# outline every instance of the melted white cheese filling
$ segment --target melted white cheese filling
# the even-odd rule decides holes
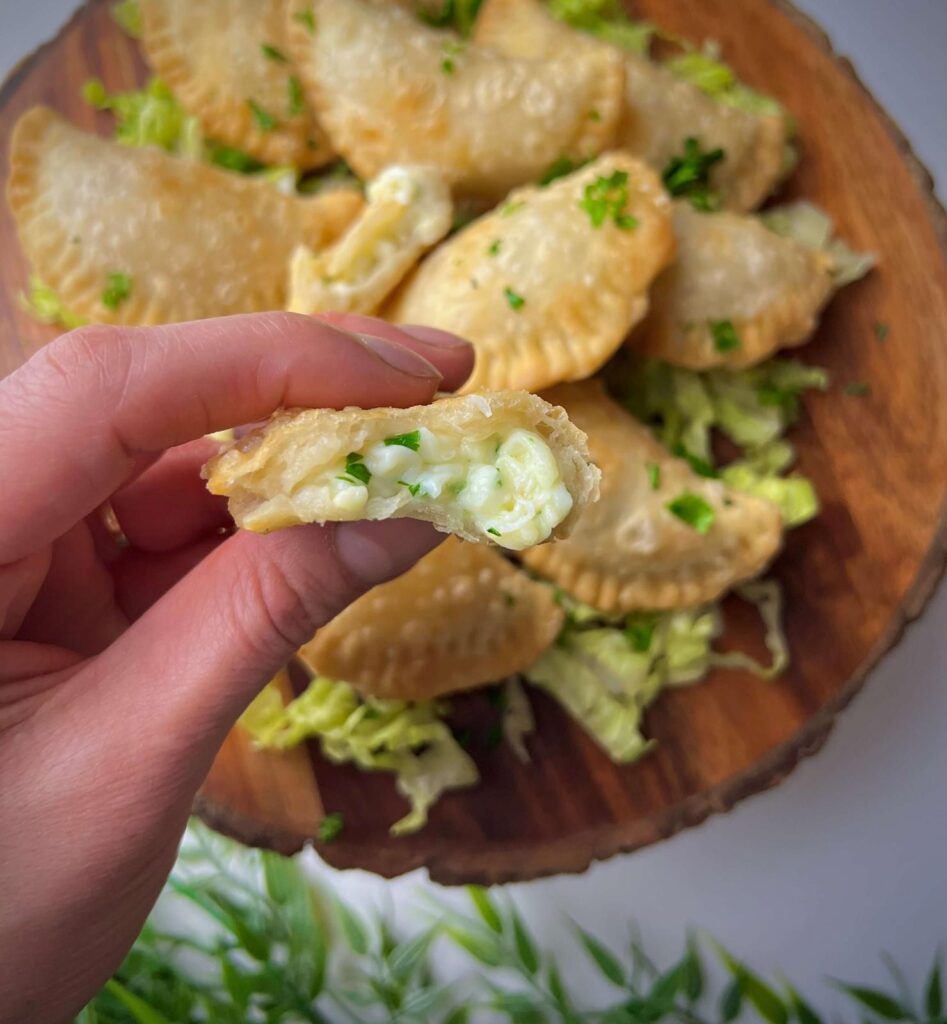
[[[305,483],[305,490],[321,490],[341,518],[359,518],[371,499],[398,499],[397,508],[455,503],[463,510],[471,529],[488,534],[501,546],[517,551],[543,542],[572,509],[573,502],[552,452],[540,434],[520,428],[479,440],[443,440],[424,427],[411,434],[378,443],[335,464]]]

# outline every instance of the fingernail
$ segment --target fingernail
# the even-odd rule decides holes
[[[470,343],[462,338],[446,331],[431,327],[419,325],[407,325],[399,324],[397,328],[423,344],[433,346],[440,349],[453,349],[470,347]]]
[[[444,539],[430,524],[408,519],[398,519],[373,522],[357,522],[336,524],[335,545],[339,558],[356,578],[371,587],[403,573]]]
[[[359,339],[388,365],[399,372],[420,378],[439,380],[443,376],[427,359],[405,347],[371,335],[358,334]]]

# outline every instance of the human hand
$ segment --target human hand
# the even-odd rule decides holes
[[[131,946],[170,869],[194,794],[229,728],[262,685],[320,625],[369,588],[406,570],[439,540],[430,525],[410,520],[297,527],[266,536],[228,532],[226,505],[206,492],[198,468],[217,448],[203,434],[264,418],[279,406],[411,406],[461,384],[472,368],[472,349],[453,336],[421,327],[404,331],[362,316],[330,316],[320,319],[273,313],[151,328],[84,327],[53,342],[0,384],[0,808],[0,1021],[66,1021],[98,990]],[[129,546],[121,549],[104,525],[101,510],[110,501]]]

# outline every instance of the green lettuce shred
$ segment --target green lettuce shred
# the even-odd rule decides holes
[[[647,55],[656,27],[645,21],[635,21],[629,18],[619,0],[549,0],[549,10],[556,17],[573,27],[634,53]]]
[[[113,4],[110,12],[113,19],[128,35],[135,39],[140,39],[142,35],[142,18],[138,0],[121,0]]]
[[[352,763],[365,770],[380,770],[395,773],[397,789],[412,805],[409,814],[391,827],[392,834],[398,835],[418,830],[426,823],[429,808],[445,790],[473,785],[479,778],[476,766],[455,739],[443,719],[445,705],[433,702],[411,702],[362,698],[350,684],[317,675],[303,694],[284,706],[280,692],[272,683],[261,692],[241,717],[241,725],[262,749],[286,750],[310,738],[318,740],[324,755],[334,763]]]
[[[19,295],[19,304],[24,311],[44,323],[59,325],[70,330],[85,325],[88,321],[67,309],[55,291],[34,274],[30,276],[28,293]]]
[[[806,201],[800,201],[773,208],[760,215],[764,225],[777,234],[794,239],[809,248],[827,253],[833,260],[832,278],[835,288],[839,289],[865,276],[878,262],[874,254],[856,252],[834,234],[834,224],[829,215],[816,205]]]
[[[524,739],[535,731],[535,721],[529,700],[520,682],[515,676],[506,681],[504,689],[503,712],[501,727],[503,735],[518,759],[523,763],[528,763],[531,759]]]
[[[701,49],[688,48],[685,52],[666,61],[665,65],[672,73],[696,86],[718,101],[751,113],[778,116],[790,124],[791,120],[785,108],[774,98],[756,91],[740,81],[731,67],[722,60],[719,44],[713,41],[706,41]]]
[[[790,663],[789,647],[782,621],[783,599],[782,589],[776,580],[764,579],[750,582],[737,588],[735,592],[743,600],[755,606],[765,628],[764,642],[771,656],[770,665],[764,665],[742,651],[711,652],[710,666],[742,669],[764,679],[773,679],[783,674]]]

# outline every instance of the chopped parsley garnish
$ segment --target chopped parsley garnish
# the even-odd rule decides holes
[[[585,186],[583,196],[578,205],[588,214],[594,228],[600,228],[608,219],[612,219],[615,225],[621,229],[628,230],[635,228],[639,222],[634,216],[627,212],[628,197],[628,172],[616,169],[611,175],[598,177],[595,181]]]
[[[258,128],[263,132],[271,132],[277,127],[278,123],[275,117],[259,105],[254,99],[250,98],[247,102]]]
[[[239,149],[221,144],[215,143],[210,146],[208,152],[208,159],[212,164],[237,173],[250,174],[263,170],[265,165],[253,157]]]
[[[261,51],[266,58],[273,61],[281,63],[288,63],[288,58],[279,48],[264,42],[261,46]]]
[[[404,486],[409,492],[412,497],[416,497],[420,494],[427,496],[427,492],[424,491],[423,486],[420,482],[412,484],[402,480],[397,480],[398,484]]]
[[[347,455],[345,469],[345,473],[366,485],[369,483],[372,475],[369,469],[364,463],[362,454],[352,452]]]
[[[672,450],[675,455],[686,460],[694,472],[701,476],[708,478],[718,478],[720,475],[711,462],[704,458],[694,454],[687,449],[682,443],[679,442],[673,446]]]
[[[510,216],[517,212],[525,206],[525,202],[521,201],[507,201],[500,209],[500,214],[505,217]]]
[[[289,75],[287,82],[288,103],[287,106],[289,116],[298,116],[302,114],[305,109],[303,89],[299,78],[295,75]]]
[[[344,831],[344,820],[342,814],[338,812],[334,812],[323,817],[318,826],[317,833],[317,838],[322,842],[330,842],[337,838]]]
[[[627,620],[624,630],[625,637],[635,652],[644,653],[650,649],[658,620],[652,615],[641,614],[632,616]]]
[[[502,246],[502,241],[499,239],[495,239],[490,245],[487,250],[488,255],[493,256],[498,255],[500,251]]]
[[[452,58],[446,57],[441,61],[441,70],[444,74],[451,75],[455,72],[456,68],[455,62]]]
[[[487,528],[486,533],[499,537],[503,535],[496,529],[491,527],[492,528]]]
[[[120,272],[113,272],[108,275],[106,287],[102,294],[101,299],[103,305],[110,310],[116,310],[130,295],[132,287],[132,278],[127,274]]]
[[[883,322],[876,322],[873,326],[874,334],[878,341],[885,341],[890,333],[890,329],[889,325]]]
[[[586,165],[590,160],[576,161],[569,157],[565,156],[561,156],[551,163],[543,173],[540,178],[538,183],[542,188],[562,177],[566,176]]]
[[[664,184],[671,196],[687,198],[695,208],[706,213],[720,208],[720,197],[710,188],[709,177],[711,168],[725,158],[725,151],[719,148],[706,152],[702,150],[697,139],[689,136],[685,141],[683,155],[674,157],[669,161],[662,174]]]
[[[661,476],[661,468],[659,464],[655,463],[648,463],[647,467],[647,471],[649,483],[652,490],[658,490],[660,486]]]
[[[715,511],[705,499],[691,492],[684,491],[678,497],[667,503],[666,507],[669,512],[700,534],[706,534],[712,526],[715,520]]]
[[[723,353],[738,350],[741,346],[741,341],[731,320],[722,320],[708,322],[716,351]]]
[[[385,446],[393,446],[397,445],[406,447],[414,451],[418,451],[420,445],[421,437],[419,429],[415,431],[385,438],[383,442]]]
[[[511,288],[507,287],[503,290],[508,304],[512,310],[517,311],[521,310],[525,304],[525,298],[515,292]]]
[[[310,34],[315,34],[316,26],[314,9],[308,8],[294,14],[294,19],[303,24]]]
[[[871,391],[870,385],[864,382],[851,382],[845,386],[843,390],[845,395],[856,397],[863,397],[869,395]]]

